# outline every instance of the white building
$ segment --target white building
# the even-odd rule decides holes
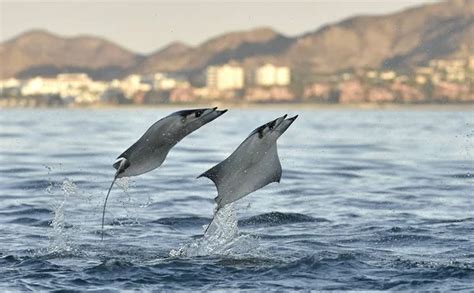
[[[220,66],[211,66],[207,68],[207,87],[209,88],[221,90],[229,90],[242,89],[244,86],[244,71],[242,67],[228,64]]]
[[[131,98],[134,94],[140,91],[142,92],[146,92],[151,90],[151,86],[149,84],[143,83],[142,84],[142,79],[140,75],[134,74],[128,76],[124,79],[120,81],[118,80],[114,80],[110,83],[112,87],[120,88],[123,92],[127,98]]]
[[[61,85],[56,78],[50,78],[36,77],[27,81],[23,86],[20,93],[24,96],[35,95],[59,94],[61,87]]]
[[[21,86],[22,84],[20,80],[14,78],[10,78],[8,79],[0,80],[0,95],[2,95],[2,96],[7,93],[15,93],[15,95],[21,92]]]
[[[66,73],[64,74],[58,74],[56,78],[60,88],[59,95],[64,98],[69,97],[74,97],[76,102],[81,103],[87,103],[97,101],[101,93],[107,88],[107,83],[98,81],[93,81],[87,74],[81,73]]]
[[[61,82],[70,84],[70,85],[78,87],[79,86],[86,85],[92,82],[92,81],[88,75],[84,73],[63,73],[57,75],[56,79]]]
[[[255,83],[260,86],[286,86],[290,84],[290,69],[285,66],[276,66],[272,64],[266,64],[256,69],[255,76]]]
[[[469,56],[468,59],[468,68],[472,70],[474,70],[474,56]]]
[[[170,90],[179,87],[187,87],[189,86],[189,82],[183,77],[178,75],[172,75],[164,73],[155,73],[153,77],[153,85],[154,89],[159,90]]]
[[[21,84],[21,83],[18,79],[14,78],[8,78],[10,79],[0,80],[0,87],[1,89],[14,88],[19,88]]]
[[[396,75],[397,74],[393,71],[384,71],[380,73],[380,79],[388,81],[388,80],[392,80],[395,79]]]
[[[25,96],[34,95],[58,95],[62,98],[74,98],[75,102],[80,103],[89,103],[98,101],[99,96],[106,90],[108,86],[107,83],[99,81],[94,81],[86,74],[80,73],[68,74],[60,74],[53,78],[36,77],[28,80],[24,83],[21,89],[21,93]]]

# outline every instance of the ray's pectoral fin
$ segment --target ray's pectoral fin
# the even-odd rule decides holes
[[[219,195],[220,191],[220,187],[222,182],[225,177],[226,179],[226,172],[225,167],[226,161],[223,161],[212,168],[203,173],[196,178],[206,177],[210,179],[215,185]],[[219,204],[218,200],[219,196],[218,196],[213,199]]]
[[[198,176],[197,178],[206,177],[210,179],[215,185],[217,189],[218,193],[218,194],[220,194],[219,189],[221,181],[221,178],[225,177],[224,176],[223,171],[224,173],[224,168],[223,166],[225,162],[225,160],[217,165]],[[211,226],[218,212],[220,207],[219,202],[219,195],[214,198],[214,200],[218,205],[214,212],[214,213],[210,222],[206,228],[204,232],[205,235]]]
[[[265,156],[263,161],[267,163],[265,167],[271,175],[269,178],[270,180],[267,184],[274,182],[276,182],[280,183],[282,173],[282,169],[278,154],[276,141],[275,143],[269,150]]]
[[[260,188],[270,183],[275,182],[280,182],[282,173],[282,169],[277,150],[276,142],[268,149],[260,160],[256,163],[249,167],[246,173],[246,176],[249,177],[248,179],[253,182]]]
[[[197,177],[206,177],[213,181],[217,189],[218,195],[215,199],[217,206],[212,219],[210,223],[203,234],[206,234],[217,214],[222,207],[239,199],[273,182],[280,182],[282,173],[282,170],[277,151],[276,144],[267,151],[259,161],[248,166],[239,166],[240,160],[231,159],[227,159]]]
[[[263,156],[259,161],[248,166],[239,166],[240,161],[233,158],[230,162],[229,158],[197,177],[206,177],[212,180],[217,187],[218,195],[215,199],[219,209],[225,205],[233,202],[269,184],[273,182],[280,182],[282,170],[277,151],[275,143]]]

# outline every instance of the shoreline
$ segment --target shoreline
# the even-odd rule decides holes
[[[104,104],[88,105],[56,106],[21,107],[0,107],[0,110],[19,109],[62,109],[66,110],[79,109],[103,110],[114,109],[131,109],[184,108],[219,107],[221,108],[244,109],[291,109],[324,110],[415,110],[446,110],[469,111],[474,111],[474,103],[460,104],[397,104],[393,103],[383,104],[370,103],[354,104],[328,104],[306,103],[261,103],[263,104],[245,103],[212,102],[210,103],[193,103],[171,104],[162,104],[148,105],[140,104],[118,105],[108,105]]]

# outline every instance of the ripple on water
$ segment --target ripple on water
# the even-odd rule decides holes
[[[474,273],[472,198],[472,162],[473,136],[459,135],[472,132],[472,113],[459,111],[366,111],[298,110],[300,118],[278,142],[283,171],[281,183],[264,189],[247,198],[253,204],[237,213],[231,210],[216,216],[216,221],[204,236],[204,230],[209,223],[216,190],[210,181],[195,182],[194,178],[231,152],[251,129],[282,114],[282,110],[232,111],[208,127],[214,131],[196,133],[179,143],[162,166],[146,175],[128,180],[118,180],[114,193],[104,242],[100,241],[100,216],[105,193],[113,175],[112,161],[154,121],[174,109],[99,109],[2,111],[0,118],[5,129],[0,135],[2,141],[0,174],[0,291],[105,291],[109,290],[152,291],[297,291],[389,290],[398,291],[473,291]]]
[[[449,174],[444,175],[446,176],[445,177],[461,179],[474,179],[474,174],[469,172],[465,173]]]
[[[8,211],[2,211],[1,210],[0,215],[7,216],[11,216],[32,215],[50,215],[53,211],[53,210],[45,208],[39,208],[32,205],[24,204],[20,205],[10,205],[5,209],[10,211],[6,212]]]
[[[324,218],[315,218],[307,215],[296,213],[294,213],[270,212],[272,213],[267,213],[250,217],[251,218],[244,219],[239,221],[239,226],[270,226],[290,224],[294,223],[315,222],[331,222]]]
[[[161,218],[151,222],[154,223],[169,226],[176,228],[193,228],[202,227],[202,226],[210,223],[211,219],[209,218],[193,216],[189,216],[191,217],[169,217]]]
[[[48,227],[52,224],[51,220],[40,220],[35,218],[27,217],[19,217],[7,222],[7,223],[14,224],[18,224],[27,226],[44,227]],[[72,225],[66,225],[67,228],[72,227]]]

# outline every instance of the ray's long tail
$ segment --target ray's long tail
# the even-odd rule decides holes
[[[211,220],[209,224],[205,230],[204,235],[205,235],[210,227],[214,221],[216,216],[219,211],[219,208],[216,208],[216,209]]]
[[[104,229],[105,213],[107,201],[110,194],[112,188],[119,174],[123,172],[127,167],[128,165],[128,161],[124,158],[119,158],[114,164],[114,166],[117,170],[114,176],[114,178],[110,186],[104,202],[103,209],[102,217],[101,236],[101,240],[103,240],[104,236]],[[119,163],[118,164],[118,165],[115,164]]]
[[[102,217],[101,234],[101,240],[103,240],[104,236],[104,227],[105,213],[107,201],[110,194],[112,188],[118,176],[119,172],[117,171],[112,182],[110,186],[104,202],[103,209]]]

